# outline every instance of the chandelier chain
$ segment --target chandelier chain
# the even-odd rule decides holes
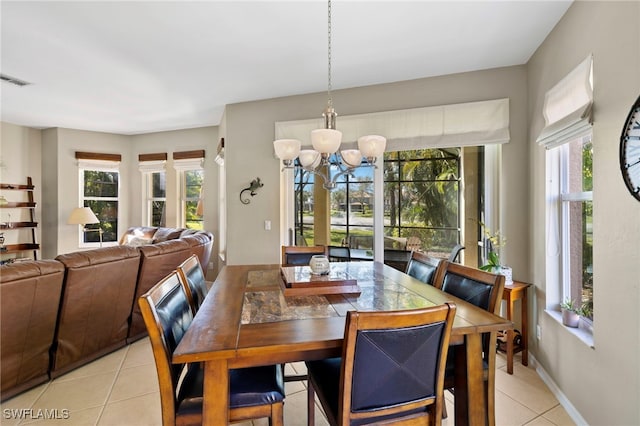
[[[331,23],[332,17],[331,0],[328,0],[328,107],[332,108],[332,96],[331,94],[332,86],[331,73],[332,75],[331,65],[332,31],[332,27]]]

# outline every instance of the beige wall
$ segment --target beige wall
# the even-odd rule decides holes
[[[640,425],[639,391],[640,325],[640,205],[627,191],[620,176],[618,160],[618,140],[627,111],[640,92],[640,2],[578,2],[574,4],[526,66],[518,66],[375,86],[334,91],[334,102],[338,113],[343,115],[509,97],[511,142],[502,147],[501,226],[508,240],[505,261],[514,268],[514,278],[535,283],[532,326],[542,325],[541,341],[530,335],[532,353],[576,413],[590,425]],[[75,250],[76,236],[71,237],[65,218],[77,202],[78,178],[73,155],[74,150],[120,152],[126,160],[126,170],[122,178],[131,195],[123,207],[122,227],[139,224],[142,205],[137,194],[141,184],[137,166],[137,153],[206,148],[205,227],[214,233],[230,264],[255,264],[280,262],[280,162],[273,156],[274,122],[319,117],[326,102],[324,93],[228,105],[219,128],[125,136],[63,129],[35,130],[3,123],[0,153],[2,159],[1,180],[31,175],[43,192],[42,212],[51,211],[42,218],[44,227],[54,228],[54,234],[42,245],[53,253]],[[590,53],[594,54],[595,103],[594,116],[594,215],[595,349],[587,347],[544,312],[546,288],[545,265],[544,151],[533,143],[543,126],[542,107],[545,92]],[[265,184],[248,206],[239,202],[239,193],[257,176]],[[225,137],[225,169],[218,169],[212,162],[218,137]],[[215,211],[218,199],[226,199],[226,210],[219,217]],[[264,230],[264,220],[271,220],[272,231]],[[217,230],[227,237],[219,242]],[[218,179],[219,170],[226,179]]]
[[[41,131],[7,123],[0,123],[0,182],[14,184],[27,184],[27,176],[31,177],[36,189],[34,193],[34,199],[38,207],[42,205],[41,189],[42,177],[40,165],[41,157]],[[4,230],[5,244],[11,244],[31,242],[31,229]],[[8,221],[10,213],[12,221],[26,221],[30,220],[29,212],[25,209],[1,209],[0,214],[0,222]],[[27,201],[23,197],[24,193],[7,194],[6,198],[10,201]],[[35,221],[42,222],[41,209],[37,208],[35,212]],[[41,226],[36,231],[36,241],[41,242]]]
[[[629,109],[640,92],[640,2],[579,2],[574,3],[528,64],[529,107],[530,114],[529,151],[531,170],[531,188],[528,202],[532,209],[530,232],[532,236],[531,265],[536,286],[533,324],[540,324],[542,328],[541,341],[532,338],[533,351],[537,360],[589,425],[640,425],[640,409],[638,404],[640,375],[640,322],[638,305],[640,297],[640,204],[628,192],[621,177],[618,156],[620,134]],[[545,92],[557,82],[590,53],[594,54],[594,119],[593,136],[594,158],[593,196],[594,214],[594,349],[590,348],[545,313],[546,294],[556,283],[545,282],[545,267],[548,255],[545,250],[545,152],[533,143],[544,125],[542,110]]]
[[[280,262],[280,199],[279,186],[281,165],[274,155],[272,143],[274,139],[274,122],[320,117],[326,102],[326,93],[321,93],[230,105],[226,109],[227,205],[227,261],[231,264],[255,264]],[[502,229],[510,240],[504,258],[505,262],[513,267],[515,277],[522,280],[530,279],[528,250],[529,246],[527,227],[529,221],[528,196],[528,150],[526,120],[526,71],[524,66],[511,67],[344,90],[333,91],[333,101],[338,114],[337,128],[340,129],[340,114],[344,115],[506,98],[510,99],[510,143],[503,146],[501,171],[504,177],[500,189],[504,208],[500,210]],[[241,204],[238,198],[239,191],[258,175],[265,185],[248,205]],[[264,220],[272,221],[272,230],[267,232],[264,228]]]

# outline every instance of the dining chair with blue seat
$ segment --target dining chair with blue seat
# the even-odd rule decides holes
[[[163,426],[176,425],[201,425],[203,420],[203,370],[200,363],[182,364],[171,363],[173,352],[181,340],[193,319],[193,313],[177,273],[174,271],[141,296],[138,301],[149,336],[153,352],[159,384]],[[234,422],[265,417],[269,417],[269,424],[277,426],[283,425],[284,383],[280,366],[271,366],[229,370],[230,392],[229,421]]]
[[[491,313],[498,314],[504,288],[504,276],[463,265],[446,261],[443,262],[436,275],[434,282],[436,287],[465,301],[473,304]],[[486,412],[490,413],[486,423],[491,426],[495,425],[495,374],[497,333],[493,332],[483,335],[483,356],[484,378],[487,408]],[[450,348],[445,375],[445,389],[455,390],[454,374],[455,364],[462,361],[456,359],[463,356],[461,344]]]
[[[346,246],[328,246],[328,256],[330,261],[335,262],[347,262],[351,261],[350,248]]]
[[[441,263],[442,259],[436,258],[427,254],[422,252],[415,251],[412,252],[405,272],[409,275],[427,284],[433,285],[438,267]]]
[[[182,284],[194,316],[195,315],[207,294],[212,283],[209,282],[205,279],[204,272],[196,254],[192,255],[175,269]]]
[[[444,370],[449,342],[456,306],[451,302],[439,306],[401,311],[371,312],[348,311],[346,321],[342,357],[306,362],[309,377],[308,386],[308,425],[314,425],[316,393],[330,425],[356,425],[386,422],[413,424],[441,424],[442,408],[444,404],[443,388]]]
[[[300,266],[309,265],[312,256],[317,255],[328,255],[327,247],[322,245],[310,246],[286,246],[282,245],[282,266]]]

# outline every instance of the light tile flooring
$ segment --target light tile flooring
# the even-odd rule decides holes
[[[30,424],[64,426],[72,425],[125,426],[161,426],[161,410],[153,356],[148,339],[143,339],[54,380],[30,390],[1,404],[0,425],[25,425]],[[574,424],[563,408],[541,380],[533,368],[521,366],[519,354],[515,356],[514,375],[506,374],[506,358],[499,352],[496,376],[496,425],[529,425],[533,426],[570,425]],[[306,424],[306,391],[304,382],[286,383],[286,396],[284,413],[286,426],[302,426]],[[445,391],[449,418],[443,421],[444,425],[454,425],[452,395]],[[43,409],[49,409],[48,413],[57,414],[58,419],[47,420],[34,418],[41,414]],[[323,425],[327,424],[320,409],[316,408],[316,424]],[[258,421],[245,423],[241,426],[263,426],[268,424],[265,418]],[[297,363],[286,368],[297,370],[304,369],[304,363]],[[12,414],[23,414],[23,420],[12,418]]]

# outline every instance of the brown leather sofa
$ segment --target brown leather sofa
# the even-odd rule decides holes
[[[5,400],[19,393],[49,380],[50,349],[54,340],[57,315],[64,275],[64,266],[59,262],[52,260],[40,260],[31,262],[19,263],[2,266],[0,274],[0,287],[1,317],[0,321],[1,336],[0,370],[1,388],[0,400]]]
[[[141,255],[140,265],[135,296],[133,300],[130,325],[127,342],[131,343],[147,335],[146,329],[137,300],[140,296],[146,292],[164,277],[174,270],[181,263],[193,254],[197,255],[203,268],[206,272],[213,245],[213,235],[206,231],[196,231],[188,229],[176,228],[133,227],[128,229],[120,240],[121,244],[131,243],[135,237],[135,244],[140,244],[139,248]]]
[[[206,231],[196,231],[183,229],[136,227],[128,230],[121,239],[122,245],[59,255],[55,260],[35,261],[5,265],[0,268],[1,336],[1,353],[0,362],[3,400],[96,359],[146,335],[146,331],[137,303],[138,297],[190,256],[197,254],[205,271],[210,258],[213,244],[213,235]]]
[[[131,305],[135,292],[140,262],[140,253],[137,248],[128,246],[115,246],[60,255],[55,258],[65,266],[66,272],[58,318],[55,344],[53,350],[52,379],[126,345]]]

